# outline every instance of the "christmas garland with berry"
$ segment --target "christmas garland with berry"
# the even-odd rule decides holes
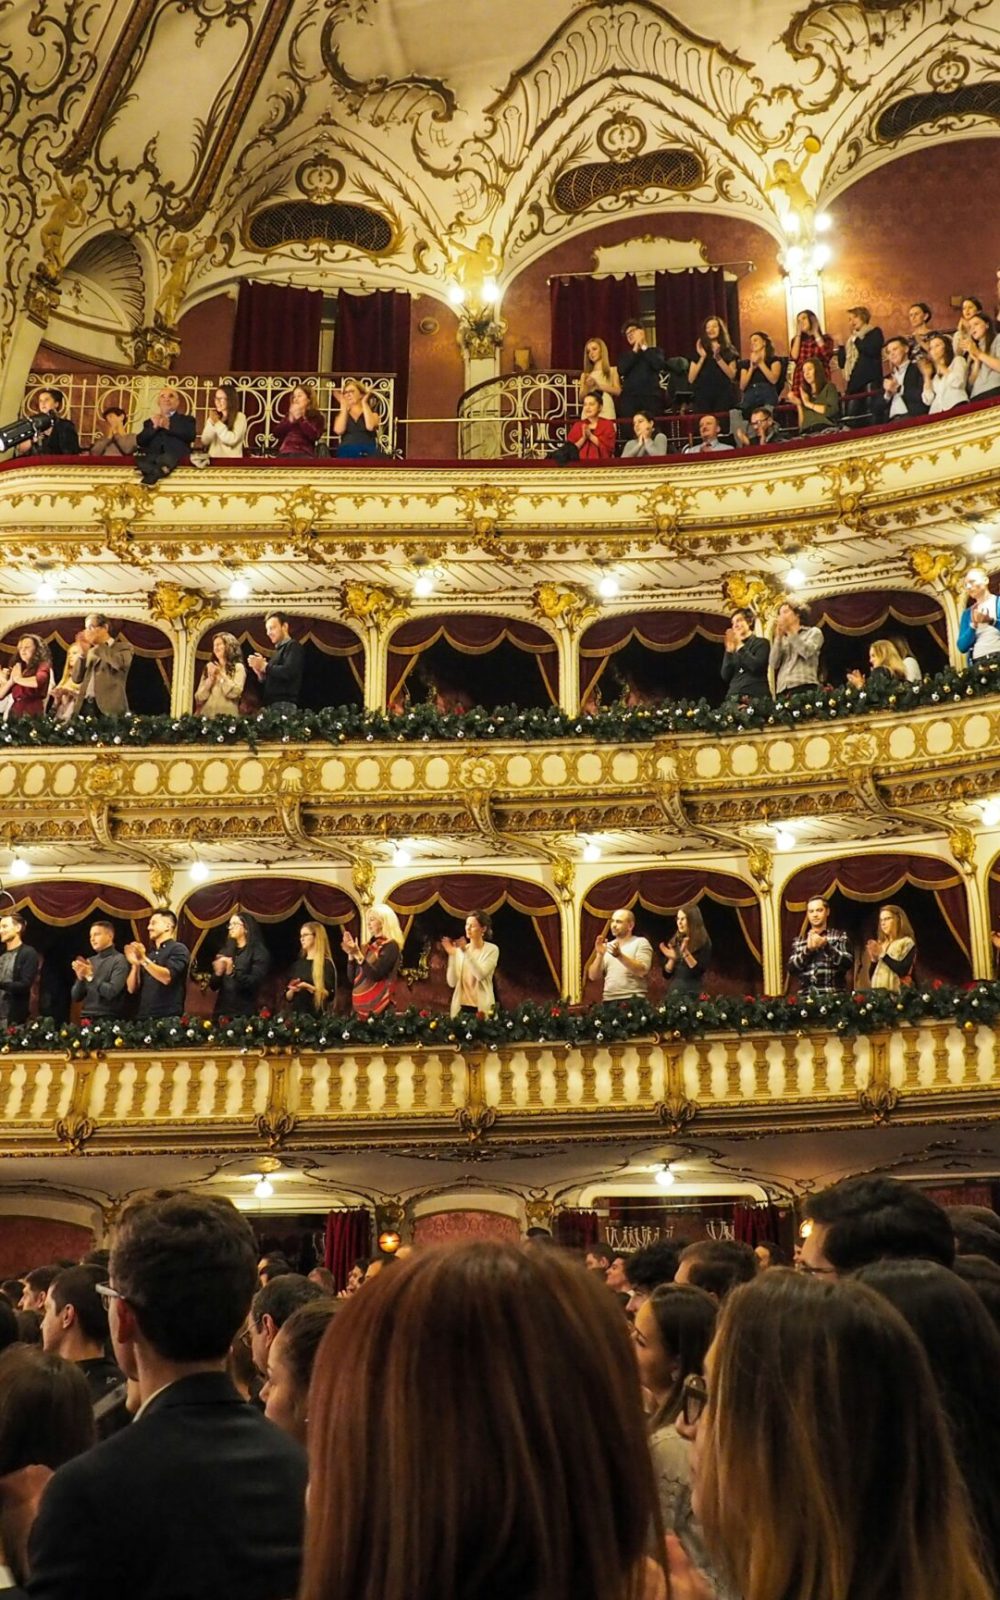
[[[698,1038],[720,1032],[786,1035],[821,1032],[853,1037],[934,1020],[947,1020],[967,1031],[1000,1023],[1000,981],[982,981],[958,988],[937,982],[903,987],[898,992],[872,991],[843,994],[805,994],[796,997],[712,996],[669,997],[657,1005],[640,998],[583,1007],[563,1002],[528,1002],[490,1016],[458,1016],[413,1007],[372,1017],[262,1011],[245,1017],[183,1017],[119,1021],[104,1019],[62,1025],[44,1017],[7,1029],[0,1039],[2,1053],[55,1051],[77,1057],[126,1050],[226,1049],[257,1053],[321,1052],[349,1048],[489,1048],[526,1044],[599,1045],[637,1040],[663,1042]]]
[[[896,682],[861,689],[824,687],[798,692],[793,699],[712,706],[704,699],[667,701],[651,706],[608,705],[595,712],[570,716],[556,706],[521,709],[513,706],[479,707],[443,712],[425,703],[397,713],[367,712],[356,706],[327,707],[319,711],[265,712],[250,718],[128,714],[118,717],[82,717],[65,724],[48,718],[19,717],[0,725],[0,747],[10,749],[45,747],[136,747],[190,745],[257,746],[269,743],[380,743],[587,740],[608,743],[640,742],[668,734],[698,732],[723,735],[833,721],[871,711],[908,712],[930,706],[954,704],[1000,693],[1000,657],[989,657],[964,671],[949,667],[917,684]]]

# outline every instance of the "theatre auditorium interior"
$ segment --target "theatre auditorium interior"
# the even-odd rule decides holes
[[[771,1241],[792,1257],[809,1194],[849,1175],[890,1175],[949,1205],[1000,1202],[1000,622],[1000,214],[991,200],[1000,131],[1000,4],[850,0],[507,0],[20,0],[0,12],[0,1276],[104,1246],[134,1193],[157,1187],[233,1199],[268,1250],[344,1284],[355,1258],[442,1241],[520,1241],[532,1227],[579,1251],[599,1241],[622,1253],[661,1239]]]

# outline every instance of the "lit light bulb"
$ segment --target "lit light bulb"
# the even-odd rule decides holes
[[[447,293],[448,299],[453,306],[459,307],[463,305],[465,301],[465,291],[458,283],[452,283],[448,285]]]
[[[825,233],[831,228],[833,221],[832,216],[826,212],[818,212],[814,219],[814,229],[816,233]]]
[[[409,865],[412,861],[412,855],[410,850],[406,846],[401,843],[396,843],[393,848],[392,859],[394,865],[403,866]]]
[[[826,243],[820,243],[814,246],[812,253],[812,261],[813,269],[818,272],[824,269],[832,259],[832,250]]]
[[[993,827],[1000,823],[1000,798],[991,798],[981,804],[981,815],[983,824],[988,827]]]
[[[253,1191],[255,1196],[260,1199],[266,1199],[272,1197],[274,1193],[273,1185],[265,1175],[256,1184]]]
[[[657,1185],[664,1188],[672,1187],[676,1181],[675,1174],[669,1164],[656,1171],[654,1176],[654,1180]]]
[[[992,547],[992,541],[990,535],[984,531],[977,531],[970,537],[968,548],[973,555],[983,555],[988,553]]]
[[[15,855],[11,861],[10,870],[10,874],[11,878],[18,880],[26,879],[31,874],[31,864],[27,859],[19,855]]]
[[[495,305],[500,297],[500,290],[494,278],[486,278],[483,285],[482,296],[485,304]]]
[[[191,880],[197,883],[201,883],[206,881],[210,874],[210,869],[202,860],[197,859],[191,863],[189,870],[189,876]]]
[[[793,211],[788,211],[782,220],[782,227],[787,236],[794,237],[799,234],[801,225],[799,215]]]
[[[586,862],[597,862],[601,860],[602,853],[599,844],[592,840],[585,844],[582,854],[582,859]]]
[[[251,591],[250,585],[246,578],[238,577],[232,580],[228,590],[228,598],[235,601],[241,601],[249,598]]]
[[[787,265],[790,270],[797,270],[802,266],[804,259],[804,251],[802,247],[798,245],[793,245],[786,251],[785,256]]]
[[[51,578],[43,577],[39,582],[35,591],[35,598],[42,603],[55,601],[58,597],[58,590],[55,582]]]
[[[433,576],[426,572],[421,572],[416,578],[413,585],[413,595],[418,598],[429,598],[435,591],[435,582]]]
[[[804,586],[807,581],[807,575],[799,566],[792,566],[786,574],[785,582],[788,588],[793,589],[798,589]]]
[[[598,583],[598,594],[603,599],[614,599],[620,592],[620,585],[617,577],[610,573],[604,573]]]
[[[774,832],[774,840],[776,849],[783,852],[793,849],[796,843],[796,836],[790,829],[783,827],[775,827]]]

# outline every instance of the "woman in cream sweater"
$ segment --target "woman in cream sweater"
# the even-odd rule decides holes
[[[481,910],[468,914],[465,925],[465,937],[456,941],[444,937],[442,944],[448,955],[447,982],[453,986],[450,1014],[454,1017],[463,1012],[491,1015],[496,1008],[493,980],[499,957],[499,947],[487,941],[492,929],[489,915]]]

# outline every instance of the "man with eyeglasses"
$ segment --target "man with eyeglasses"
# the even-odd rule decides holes
[[[956,1254],[953,1225],[945,1210],[913,1184],[890,1178],[861,1176],[844,1180],[809,1197],[804,1204],[803,1236],[796,1268],[811,1275],[834,1276],[848,1273],[879,1259],[926,1259],[951,1269]]]
[[[241,1398],[226,1372],[230,1346],[246,1318],[256,1284],[257,1245],[248,1223],[228,1201],[176,1194],[137,1201],[122,1215],[111,1252],[110,1281],[98,1290],[108,1306],[111,1339],[119,1367],[138,1384],[140,1404],[132,1425],[56,1471],[44,1492],[29,1544],[29,1600],[106,1600],[109,1594],[133,1600],[287,1600],[298,1591],[307,1471],[303,1449]]]

